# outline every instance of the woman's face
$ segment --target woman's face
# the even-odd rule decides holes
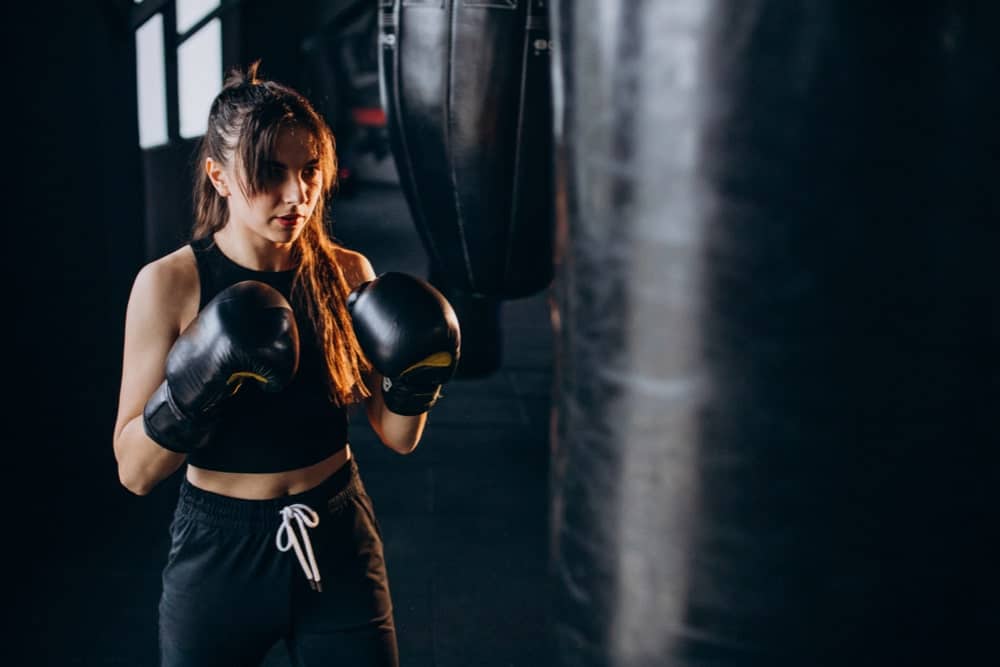
[[[248,197],[232,174],[232,166],[224,169],[226,181],[232,184],[228,189],[229,222],[275,243],[290,243],[296,240],[313,213],[323,189],[323,175],[320,170],[319,155],[313,135],[309,131],[299,127],[286,127],[279,130],[272,161],[265,163],[263,189]]]

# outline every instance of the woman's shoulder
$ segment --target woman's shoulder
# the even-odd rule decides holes
[[[373,280],[375,276],[374,270],[368,258],[360,252],[339,246],[335,247],[337,260],[349,285],[352,289],[362,282]]]
[[[191,247],[186,245],[143,266],[136,275],[132,290],[132,300],[144,302],[160,313],[178,315],[189,310],[192,303],[196,312],[200,287],[196,260]]]
[[[175,293],[186,291],[198,285],[198,271],[194,253],[190,245],[185,245],[170,253],[160,257],[148,263],[141,268],[136,278],[137,283],[143,282],[150,287],[166,288]]]

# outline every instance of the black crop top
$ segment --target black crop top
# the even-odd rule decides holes
[[[244,268],[225,256],[210,236],[190,243],[196,258],[201,289],[199,311],[221,290],[242,280],[256,280],[274,287],[288,299],[296,315],[300,341],[300,357],[298,371],[289,385],[279,393],[264,393],[251,383],[245,383],[226,406],[213,438],[206,446],[191,453],[187,461],[194,466],[211,470],[246,473],[267,473],[291,470],[315,464],[346,446],[348,421],[347,411],[333,403],[328,394],[325,364],[320,354],[311,320],[307,317],[305,305],[294,302],[290,296],[295,270],[269,272]]]

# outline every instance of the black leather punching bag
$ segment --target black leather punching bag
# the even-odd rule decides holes
[[[381,0],[380,37],[380,84],[394,158],[410,211],[429,257],[430,279],[454,304],[463,329],[463,355],[458,376],[486,375],[500,364],[500,301],[535,294],[552,282],[552,170],[550,50],[545,0]]]
[[[559,666],[781,667],[987,664],[997,659],[998,602],[997,365],[997,222],[1000,218],[998,8],[986,3],[914,2],[904,8],[879,3],[698,0],[556,0],[553,5],[557,218],[555,300],[557,393],[552,476],[553,618]]]

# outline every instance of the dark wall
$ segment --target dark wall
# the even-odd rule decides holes
[[[135,71],[133,39],[123,12],[130,3],[23,4],[13,50],[22,57],[7,63],[14,119],[7,138],[14,149],[6,156],[14,173],[5,223],[5,279],[15,298],[13,335],[7,379],[9,418],[5,420],[11,433],[5,490],[18,502],[32,506],[32,516],[17,511],[21,539],[36,538],[25,573],[15,583],[28,583],[45,565],[45,550],[80,532],[87,516],[109,508],[124,492],[118,484],[112,446],[125,307],[131,281],[142,260],[142,189],[134,88]]]

